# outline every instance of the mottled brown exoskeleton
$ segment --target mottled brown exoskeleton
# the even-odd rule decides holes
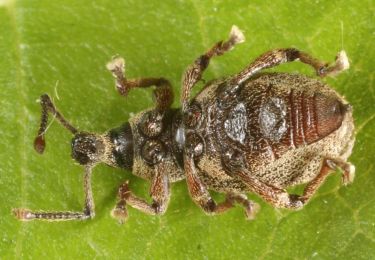
[[[193,201],[209,214],[224,212],[237,203],[244,206],[247,218],[252,219],[259,207],[247,198],[246,193],[253,192],[275,207],[279,208],[300,209],[309,200],[331,171],[337,168],[343,169],[343,184],[350,183],[354,177],[354,166],[347,162],[354,143],[354,128],[351,106],[336,92],[321,81],[296,74],[278,73],[259,73],[264,69],[297,60],[312,66],[320,77],[336,74],[350,66],[344,50],[339,53],[334,64],[330,66],[294,48],[276,49],[263,54],[237,75],[207,83],[200,93],[191,100],[190,95],[192,89],[200,80],[212,57],[223,55],[245,39],[238,27],[233,26],[228,40],[216,44],[187,68],[182,81],[181,109],[172,109],[173,93],[169,81],[163,78],[149,78],[129,79],[125,78],[125,64],[123,58],[116,58],[107,66],[116,79],[116,86],[121,95],[126,96],[130,89],[155,86],[156,107],[139,113],[120,127],[101,134],[89,133],[77,130],[58,112],[48,95],[41,96],[42,115],[40,128],[35,143],[36,151],[43,153],[45,146],[45,134],[49,113],[53,114],[61,124],[74,134],[72,142],[72,157],[85,168],[84,180],[85,206],[83,212],[36,212],[25,209],[15,209],[14,214],[21,220],[41,219],[50,220],[79,220],[92,218],[94,214],[94,205],[90,182],[93,167],[101,162],[111,166],[131,170],[135,175],[151,181],[150,195],[152,199],[151,204],[135,195],[129,188],[128,181],[121,185],[118,194],[119,200],[111,214],[122,223],[128,216],[126,204],[149,214],[161,214],[166,211],[170,196],[170,184],[185,178]],[[288,194],[286,188],[301,184],[307,184],[302,195]],[[226,200],[218,204],[211,198],[209,190],[226,193]]]

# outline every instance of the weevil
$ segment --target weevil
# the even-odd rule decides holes
[[[171,108],[173,97],[171,83],[164,78],[150,78],[128,79],[125,75],[125,60],[119,57],[113,59],[107,66],[115,78],[116,88],[125,97],[131,89],[154,87],[155,107],[139,113],[119,127],[100,134],[81,131],[71,125],[57,109],[48,95],[42,95],[40,99],[42,110],[40,127],[34,143],[35,149],[42,154],[45,148],[45,134],[49,114],[53,115],[60,123],[74,135],[72,142],[72,158],[84,167],[84,182],[85,204],[82,212],[60,211],[33,211],[26,209],[13,209],[15,216],[21,220],[41,219],[50,221],[67,220],[81,220],[93,218],[95,214],[91,183],[92,169],[99,163],[132,171],[133,174],[151,182],[150,193],[151,203],[130,191],[128,180],[118,189],[118,200],[111,215],[122,223],[128,218],[127,205],[151,215],[163,214],[167,208],[170,197],[170,183],[185,179],[191,199],[209,215],[225,212],[236,204],[243,205],[247,219],[253,219],[259,208],[258,204],[248,199],[246,193],[254,193],[276,208],[301,209],[310,199],[332,170],[338,168],[342,170],[343,184],[353,182],[355,168],[348,160],[353,148],[355,137],[352,109],[346,100],[323,82],[298,74],[264,72],[265,69],[298,60],[312,67],[320,77],[335,75],[350,67],[345,51],[339,52],[334,63],[330,65],[294,48],[276,49],[264,53],[237,74],[208,82],[194,98],[190,98],[193,87],[197,85],[213,57],[223,55],[245,39],[239,28],[233,25],[228,40],[219,42],[198,58],[187,68],[182,78],[181,109]],[[289,194],[286,189],[301,184],[306,184],[302,195]],[[218,203],[212,199],[209,190],[226,194],[225,201]]]

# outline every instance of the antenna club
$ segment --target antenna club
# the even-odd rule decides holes
[[[39,154],[43,154],[43,153],[45,149],[46,143],[45,145],[45,140],[43,135],[39,135],[35,138],[34,143],[34,148]]]

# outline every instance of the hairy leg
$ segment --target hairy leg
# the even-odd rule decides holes
[[[354,179],[355,173],[355,169],[353,165],[347,162],[345,162],[339,159],[333,159],[325,158],[323,162],[320,172],[312,181],[307,184],[304,190],[302,197],[303,202],[305,203],[311,199],[311,198],[322,184],[331,172],[337,168],[339,168],[343,171],[342,180],[344,185],[351,183]]]
[[[127,79],[125,76],[125,61],[122,57],[117,57],[107,64],[107,69],[111,71],[116,80],[116,87],[121,95],[126,96],[131,88],[147,88],[152,86],[156,87],[154,91],[154,96],[156,104],[156,109],[161,112],[166,110],[170,107],[173,102],[173,93],[172,88],[170,83],[167,79],[163,78],[149,78]]]
[[[197,173],[198,170],[194,163],[194,160],[187,157],[185,157],[184,161],[184,165],[185,169],[188,188],[190,195],[195,203],[203,209],[206,214],[219,214],[225,212],[234,206],[235,202],[241,204],[244,208],[247,219],[252,220],[255,216],[259,209],[259,205],[249,200],[246,195],[240,194],[228,193],[224,202],[218,203],[215,202],[209,193],[204,183],[202,182]]]
[[[241,72],[234,76],[232,80],[234,85],[240,84],[248,79],[260,71],[264,69],[274,67],[284,63],[290,62],[298,60],[304,63],[309,65],[315,69],[317,74],[322,77],[330,75],[335,75],[349,68],[349,62],[346,54],[343,50],[338,53],[334,64],[330,65],[327,63],[317,59],[306,53],[294,48],[288,48],[284,49],[276,49],[265,53],[260,56]]]
[[[222,55],[232,49],[235,45],[240,43],[244,41],[244,37],[241,31],[235,26],[233,26],[229,35],[229,39],[225,42],[221,41],[217,43],[210,49],[205,53],[196,59],[193,64],[190,65],[185,72],[182,82],[182,97],[181,95],[182,110],[186,113],[190,99],[190,94],[192,89],[201,78],[204,71],[208,66],[211,58]]]
[[[160,164],[155,166],[155,174],[153,178],[150,190],[150,195],[152,199],[152,203],[149,203],[145,200],[133,194],[129,188],[128,181],[120,186],[118,194],[119,200],[116,205],[112,212],[112,216],[117,219],[121,223],[125,222],[128,216],[126,206],[127,204],[147,214],[154,215],[159,215],[164,214],[167,208],[169,202],[170,196],[170,191],[168,173]]]
[[[93,195],[92,194],[91,182],[92,168],[91,166],[86,166],[85,169],[84,182],[85,204],[84,210],[82,212],[62,211],[32,211],[28,209],[13,209],[13,215],[20,220],[27,221],[36,219],[40,220],[55,221],[78,220],[84,220],[93,218],[95,216]]]

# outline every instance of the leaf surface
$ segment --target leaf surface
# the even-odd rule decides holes
[[[246,259],[250,258],[265,259],[315,258],[320,259],[370,259],[375,257],[375,176],[374,171],[375,137],[375,88],[374,84],[375,48],[374,1],[368,1],[272,1],[151,1],[94,1],[0,0],[0,187],[0,224],[2,231],[0,237],[0,257],[5,258],[37,258],[41,257],[71,259],[81,257],[148,259]],[[170,207],[165,215],[160,217],[148,216],[129,208],[130,218],[125,225],[118,225],[109,214],[115,203],[117,187],[126,179],[130,180],[132,191],[147,199],[149,184],[126,172],[104,166],[95,167],[93,185],[97,215],[92,221],[59,223],[37,222],[21,223],[10,215],[12,207],[25,207],[33,209],[81,210],[83,203],[82,180],[83,170],[70,159],[70,134],[55,122],[48,128],[46,153],[41,157],[34,151],[32,145],[40,119],[40,107],[36,101],[42,93],[50,93],[62,113],[79,129],[100,132],[119,125],[131,116],[152,104],[151,91],[143,89],[132,91],[125,100],[116,93],[112,77],[104,66],[112,56],[118,54],[126,58],[128,77],[162,76],[171,80],[177,97],[174,106],[178,106],[181,76],[185,68],[216,41],[226,38],[230,28],[234,23],[244,31],[247,40],[225,56],[214,59],[203,77],[207,80],[232,74],[239,71],[262,52],[279,47],[297,47],[327,61],[332,61],[336,53],[344,47],[352,63],[350,70],[333,79],[324,79],[334,88],[344,95],[353,106],[357,133],[357,140],[351,160],[356,166],[357,176],[353,184],[346,187],[341,186],[339,173],[331,175],[309,204],[301,211],[276,210],[253,195],[249,195],[263,207],[254,222],[246,221],[242,209],[238,207],[223,215],[212,217],[206,216],[191,202],[184,181],[173,185]],[[280,66],[274,70],[303,73],[313,76],[313,71],[299,62]]]

